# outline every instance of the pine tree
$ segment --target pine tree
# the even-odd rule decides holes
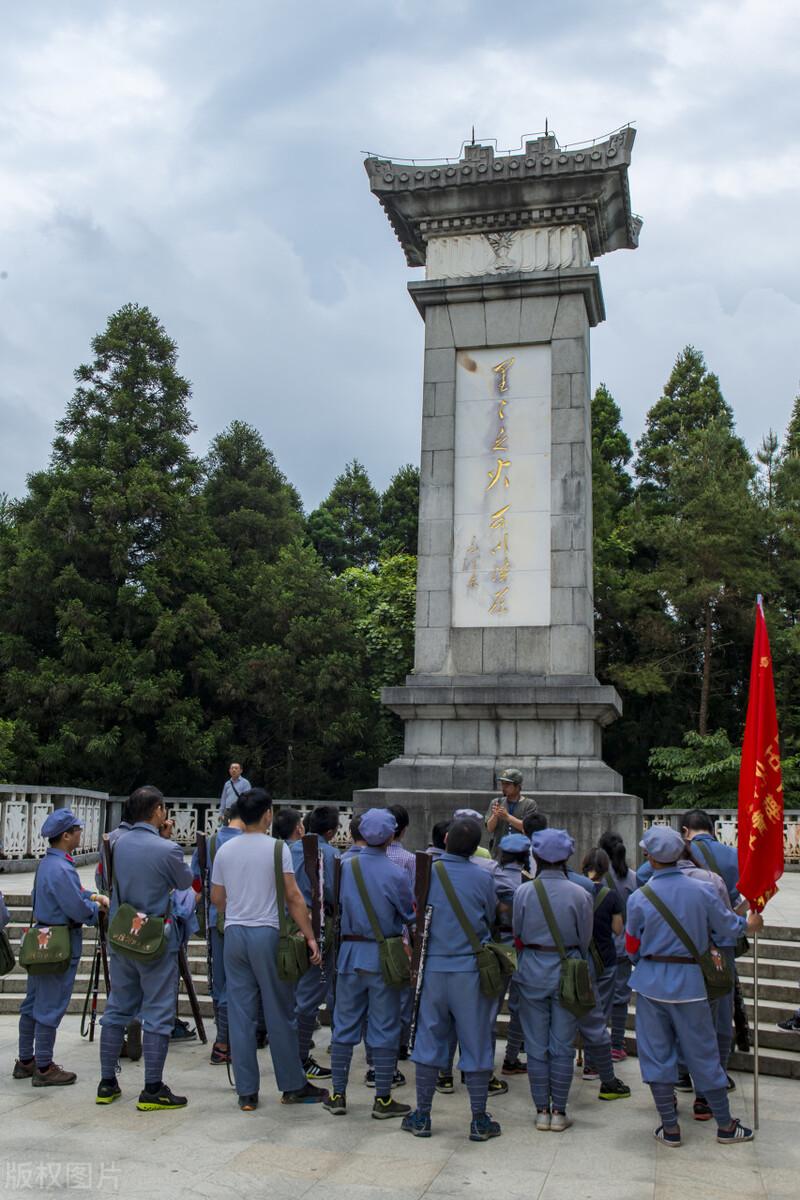
[[[338,575],[350,566],[364,567],[374,565],[378,557],[380,514],[380,498],[362,464],[354,459],[337,478],[329,495],[308,518],[307,529],[311,541],[323,561],[330,570]]]
[[[382,556],[387,557],[394,554],[417,555],[420,474],[418,468],[407,463],[395,473],[381,499],[380,505],[379,536]]]

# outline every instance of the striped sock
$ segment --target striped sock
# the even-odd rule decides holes
[[[416,1064],[416,1080],[417,1110],[421,1115],[429,1116],[431,1112],[434,1093],[439,1073],[439,1067],[420,1064]]]
[[[537,1110],[549,1109],[550,1103],[550,1073],[549,1060],[534,1059],[529,1052],[527,1059],[527,1066],[529,1085],[533,1102]]]
[[[377,1098],[386,1099],[391,1096],[391,1086],[397,1059],[397,1048],[372,1047],[372,1057],[375,1073],[375,1089]]]
[[[658,1082],[649,1084],[655,1104],[664,1127],[671,1130],[677,1127],[678,1121],[673,1084],[669,1083]]]
[[[101,1078],[105,1081],[112,1081],[116,1079],[116,1071],[125,1035],[125,1027],[118,1025],[102,1024],[100,1040],[100,1060]]]
[[[227,1045],[229,1041],[228,1008],[227,1003],[217,1004],[215,1009],[217,1036],[217,1042],[223,1045]]]
[[[339,1096],[346,1092],[354,1046],[333,1041],[331,1049],[332,1091]]]
[[[35,1054],[36,1068],[41,1071],[49,1067],[53,1060],[53,1052],[57,1031],[57,1027],[43,1024],[37,1021],[35,1032]]]
[[[471,1110],[473,1118],[485,1113],[486,1109],[489,1081],[493,1072],[486,1070],[482,1071],[465,1071],[465,1079],[470,1099]]]
[[[506,1051],[505,1056],[508,1061],[513,1062],[519,1057],[523,1040],[523,1034],[518,1014],[513,1012],[510,1016],[507,1036]]]
[[[158,1034],[144,1030],[142,1040],[145,1069],[145,1089],[152,1092],[157,1091],[163,1081],[163,1070],[169,1046],[169,1035],[163,1034]]]
[[[706,1099],[713,1113],[719,1127],[726,1127],[730,1126],[732,1120],[727,1092],[727,1088],[717,1088],[713,1089],[706,1089]],[[37,1053],[38,1051],[38,1041],[37,1043]]]
[[[724,1033],[718,1033],[717,1037],[720,1059],[723,1070],[726,1070],[728,1061],[730,1056],[733,1038],[733,1030],[732,1027]]]
[[[307,1014],[297,1013],[297,1024],[298,1044],[301,1063],[305,1063],[309,1056],[310,1052],[311,1044],[316,1025],[316,1014],[310,1016]]]
[[[598,1072],[601,1083],[610,1083],[615,1078],[611,1050],[610,1040],[607,1035],[601,1042],[587,1044],[586,1051],[586,1061]]]
[[[622,1004],[614,1004],[611,1013],[611,1044],[613,1049],[623,1049],[628,1011],[628,1005],[624,1003]]]
[[[34,1039],[36,1023],[32,1017],[28,1014],[22,1012],[19,1019],[19,1047],[18,1056],[21,1061],[28,1062],[34,1057]]]
[[[553,1111],[565,1112],[570,1088],[573,1077],[573,1056],[551,1056],[550,1063],[550,1088],[552,1100]]]

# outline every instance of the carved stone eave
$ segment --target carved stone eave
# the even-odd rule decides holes
[[[420,719],[464,720],[476,719],[493,720],[589,720],[606,727],[621,716],[622,706],[619,695],[612,686],[595,683],[590,685],[538,686],[518,686],[485,684],[468,686],[449,685],[439,686],[412,686],[382,688],[381,703],[405,720]]]
[[[561,152],[552,136],[527,142],[525,154],[496,156],[492,146],[468,145],[460,162],[424,166],[397,163],[373,157],[364,160],[372,190],[383,207],[405,253],[409,266],[425,266],[428,238],[463,233],[479,233],[564,224],[581,224],[586,230],[592,258],[620,248],[636,248],[642,221],[631,210],[627,173],[636,131],[631,126],[590,147]]]
[[[414,281],[408,284],[408,290],[419,312],[424,317],[426,308],[437,305],[580,293],[584,297],[589,323],[593,327],[604,321],[606,316],[598,267],[591,266],[584,268],[569,268],[553,271],[496,274],[459,280],[454,279]]]

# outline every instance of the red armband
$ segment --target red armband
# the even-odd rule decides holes
[[[194,891],[198,894],[202,893],[203,888],[202,881],[199,877],[195,877],[192,881],[192,887]]]
[[[524,944],[519,936],[514,935],[514,945],[517,951],[520,952],[524,948]]]
[[[625,946],[626,952],[630,955],[634,954],[638,952],[641,944],[641,940],[633,936],[630,932],[626,931],[625,938]]]

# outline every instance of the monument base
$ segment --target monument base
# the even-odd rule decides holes
[[[571,863],[579,870],[582,856],[596,845],[603,832],[612,830],[620,834],[627,848],[629,861],[634,864],[639,856],[638,844],[642,836],[642,800],[636,796],[617,792],[551,792],[537,791],[528,793],[547,817],[549,826],[567,829],[576,842],[576,852]],[[423,850],[429,845],[432,826],[438,822],[451,819],[456,808],[471,808],[485,814],[497,791],[374,788],[357,791],[353,794],[354,812],[362,812],[371,807],[382,807],[397,804],[404,806],[410,813],[410,828],[403,842],[409,850]]]

